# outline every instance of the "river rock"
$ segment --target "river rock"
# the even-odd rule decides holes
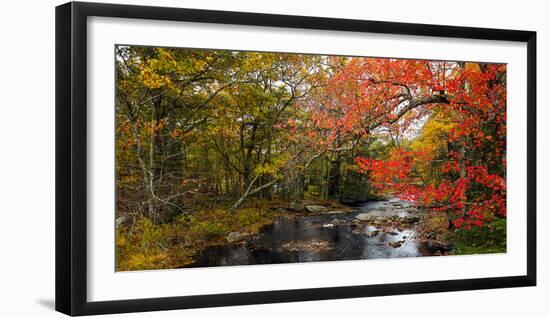
[[[230,243],[241,241],[248,237],[250,235],[249,233],[237,232],[232,232],[227,235],[226,240]]]
[[[390,244],[388,245],[394,248],[397,248],[401,246],[401,243],[397,241],[395,242],[391,242],[387,243]]]
[[[375,237],[379,234],[380,231],[378,230],[374,230],[372,231],[367,231],[365,234],[366,236],[370,238]]]
[[[320,212],[327,212],[328,210],[325,206],[315,205],[306,205],[305,208],[306,211],[309,212],[317,213]]]
[[[288,208],[288,210],[296,212],[299,212],[304,210],[304,206],[296,202],[291,202]]]
[[[391,247],[396,248],[401,247],[401,245],[406,241],[402,240],[400,240],[398,241],[390,242],[388,243]]]
[[[442,252],[442,253],[451,251],[453,249],[453,245],[446,242],[435,240],[431,240],[430,238],[425,244],[426,247],[433,252]]]
[[[363,213],[355,216],[355,220],[356,219],[360,221],[370,222],[374,220],[375,218],[376,217],[372,215],[367,213]]]
[[[402,218],[401,217],[401,222],[404,223],[408,223],[410,224],[418,222],[421,219],[417,216],[407,216]]]
[[[125,215],[124,215],[120,217],[115,220],[116,229],[117,228],[118,228],[122,225],[128,221],[128,217]]]

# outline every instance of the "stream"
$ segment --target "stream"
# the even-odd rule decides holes
[[[417,224],[411,224],[405,227],[392,225],[385,222],[388,218],[403,218],[419,216],[424,212],[410,207],[408,202],[393,198],[386,201],[376,201],[364,203],[352,212],[331,212],[323,214],[302,216],[295,218],[278,218],[271,224],[262,228],[256,239],[239,244],[229,244],[209,247],[198,254],[195,263],[185,267],[203,267],[235,265],[290,263],[322,261],[351,260],[407,257],[428,256],[433,254],[422,244],[415,240]],[[361,217],[382,219],[376,226],[371,225],[372,222],[360,222],[356,219]]]

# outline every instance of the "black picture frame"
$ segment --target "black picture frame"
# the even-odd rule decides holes
[[[536,32],[511,30],[356,20],[234,12],[160,7],[72,2],[56,7],[56,225],[56,310],[69,315],[84,315],[209,307],[376,296],[529,286],[536,286]],[[527,275],[521,276],[454,280],[322,288],[285,290],[208,295],[88,302],[87,297],[87,229],[86,207],[87,201],[87,70],[87,18],[92,16],[244,25],[256,26],[363,32],[387,34],[493,40],[523,42],[527,45],[527,190]]]

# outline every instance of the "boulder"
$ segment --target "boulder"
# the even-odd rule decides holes
[[[305,208],[306,211],[309,212],[317,213],[320,212],[327,212],[328,210],[325,206],[315,205],[306,205]]]
[[[232,232],[227,235],[226,240],[230,243],[241,241],[245,239],[250,235],[249,233],[237,232]]]
[[[296,202],[291,202],[288,208],[288,210],[296,212],[299,212],[304,210],[304,206]]]
[[[400,240],[400,241],[389,242],[388,244],[392,247],[395,248],[401,247],[401,245],[405,242],[404,240]]]
[[[420,221],[420,217],[416,216],[409,216],[405,217],[405,222],[408,223],[416,223]]]
[[[123,216],[116,218],[115,222],[116,228],[118,228],[122,225],[127,222],[129,218],[127,217],[129,216],[124,215]]]
[[[367,231],[365,234],[366,236],[370,238],[375,237],[379,234],[380,231],[378,230],[374,230],[372,231]]]
[[[355,219],[361,221],[369,222],[373,221],[376,217],[370,214],[366,213],[362,213],[355,216]]]
[[[438,252],[448,252],[452,250],[453,249],[453,245],[446,242],[434,240],[429,239],[426,243],[425,242],[427,248],[433,252],[433,253]]]
[[[401,243],[397,241],[398,242],[390,242],[388,243],[391,247],[396,248],[400,247],[401,245]]]

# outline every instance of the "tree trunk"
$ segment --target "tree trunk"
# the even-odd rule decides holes
[[[276,180],[273,180],[256,188],[253,190],[251,190],[252,187],[258,179],[260,177],[256,176],[250,183],[243,195],[242,195],[239,199],[227,212],[231,213],[235,210],[245,201],[247,197],[255,194],[263,190],[264,189],[269,187],[276,183]]]
[[[140,134],[137,125],[134,121],[131,121],[132,133],[133,133],[137,148],[137,156],[140,167],[142,172],[143,182],[144,189],[146,190],[145,193],[147,200],[148,214],[150,218],[154,218],[155,211],[154,204],[154,199],[152,195],[152,190],[150,187],[151,184],[150,179],[151,177],[150,172],[147,167],[146,161],[144,159],[144,150],[141,143]]]
[[[328,198],[333,199],[339,199],[340,177],[340,170],[341,162],[340,157],[341,156],[337,155],[337,159],[329,161],[330,167],[330,171],[328,179]]]

